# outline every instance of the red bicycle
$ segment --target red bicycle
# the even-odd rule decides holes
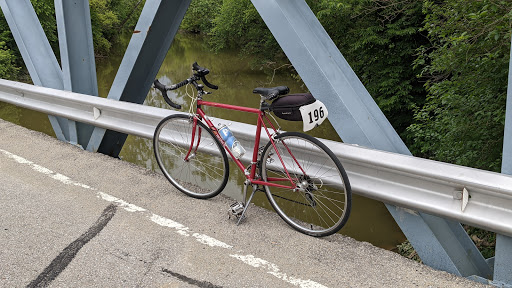
[[[210,88],[215,90],[219,87],[208,82],[205,77],[210,71],[194,63],[192,77],[177,84],[166,86],[155,80],[154,87],[161,91],[167,104],[179,110],[182,106],[175,103],[167,96],[167,91],[177,89],[188,84],[192,84],[197,92],[192,101],[191,110],[188,114],[177,114],[166,117],[158,125],[154,134],[153,144],[157,162],[166,178],[179,190],[192,197],[204,199],[216,196],[225,188],[229,175],[228,154],[245,176],[244,189],[244,201],[231,205],[231,213],[239,218],[238,223],[244,218],[244,214],[256,191],[264,191],[272,206],[284,221],[297,230],[310,236],[326,236],[338,232],[347,222],[351,208],[351,187],[346,173],[339,160],[328,147],[314,137],[298,132],[282,132],[270,111],[280,118],[288,120],[301,120],[311,127],[318,125],[327,117],[327,110],[320,101],[316,101],[311,95],[297,94],[288,94],[289,90],[286,86],[267,88],[255,88],[252,93],[261,94],[260,109],[204,101],[203,96],[211,93],[204,90],[200,81]],[[216,127],[202,108],[207,106],[258,114],[253,148],[247,168],[241,161],[244,150],[226,126]],[[266,133],[269,139],[265,146],[260,148],[260,140],[262,133]],[[245,202],[248,185],[254,188],[249,200]]]

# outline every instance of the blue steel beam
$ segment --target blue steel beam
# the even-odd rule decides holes
[[[57,89],[63,89],[63,78],[62,71],[60,67],[34,10],[30,0],[0,0],[0,6],[10,28],[31,78],[34,84],[40,86]],[[53,128],[58,139],[68,142],[70,138],[68,126],[68,120],[60,117],[49,116],[50,121]]]
[[[491,268],[465,231],[458,222],[448,220],[428,214],[404,209],[390,205],[386,205],[391,214],[399,225],[408,239],[413,245],[418,254],[424,263],[434,268],[465,277],[476,275],[483,278],[488,279],[492,278],[493,273]]]
[[[496,244],[494,262],[494,275],[493,282],[498,285],[504,283],[508,285],[507,287],[512,287],[512,238],[502,235],[497,234]]]
[[[167,53],[191,0],[147,0],[138,22],[108,96],[109,99],[124,101],[141,104],[143,103]],[[128,135],[113,131],[106,131],[100,128],[95,128],[86,150],[97,151],[115,157],[119,154]]]
[[[512,238],[501,235],[497,235],[494,265],[494,281],[505,283],[512,286]],[[509,67],[508,82],[507,93],[506,114],[504,132],[503,154],[502,159],[502,173],[512,175],[512,39],[511,41],[511,47]]]
[[[502,155],[502,173],[512,175],[512,42],[510,55],[511,55],[509,66],[508,84],[507,91],[506,114],[504,130],[503,157]]]
[[[73,1],[63,0],[55,0],[55,8],[57,23],[63,79],[64,90],[96,96],[98,96],[98,91],[96,71],[90,14],[89,0],[77,0]],[[69,125],[70,143],[77,144],[86,147],[90,139],[94,127],[90,125],[69,121]]]
[[[410,155],[410,152],[358,78],[304,0],[251,0],[289,59],[313,95],[321,100],[329,107],[335,107],[329,115],[330,121],[344,142],[357,144],[382,150]],[[478,251],[459,223],[421,213],[409,213],[402,209],[387,204],[388,209],[414,247],[425,264],[462,276],[476,275],[486,277],[491,274],[489,266]]]

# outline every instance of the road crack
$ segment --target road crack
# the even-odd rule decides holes
[[[117,210],[117,206],[114,203],[105,208],[101,215],[89,229],[78,238],[66,247],[43,271],[38,277],[27,285],[27,287],[46,287],[70,264],[82,247],[99,234],[102,230],[114,216]]]

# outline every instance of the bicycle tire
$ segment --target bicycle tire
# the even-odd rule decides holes
[[[200,121],[197,121],[196,132],[194,140],[194,146],[200,137],[199,145],[197,149],[195,147],[189,152],[190,144],[192,140],[193,118],[189,115],[179,114],[169,116],[165,118],[158,124],[154,134],[153,142],[153,146],[156,159],[159,166],[164,175],[172,185],[185,194],[194,198],[205,199],[213,197],[219,194],[226,186],[229,175],[229,167],[227,155],[222,145],[214,135],[210,128]],[[184,160],[187,155],[191,156],[188,160]]]
[[[261,159],[260,171],[263,180],[267,181],[270,177],[287,178],[286,170],[293,179],[298,189],[281,188],[270,186],[265,186],[266,195],[273,208],[284,221],[298,231],[311,236],[320,237],[331,235],[339,231],[346,223],[349,217],[351,208],[351,187],[346,173],[341,163],[331,150],[316,138],[299,132],[285,132],[276,136],[274,142],[280,154],[276,154],[274,145],[270,142],[265,146]],[[275,182],[278,184],[289,185],[290,181],[285,182]],[[281,158],[287,168],[283,169]],[[299,168],[298,162],[303,169]]]

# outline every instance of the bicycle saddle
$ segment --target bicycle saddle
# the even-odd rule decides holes
[[[276,97],[281,95],[285,95],[289,92],[289,88],[286,86],[277,86],[279,87],[265,88],[262,87],[254,88],[253,93],[262,95],[262,96],[266,97],[271,100],[272,99]]]

